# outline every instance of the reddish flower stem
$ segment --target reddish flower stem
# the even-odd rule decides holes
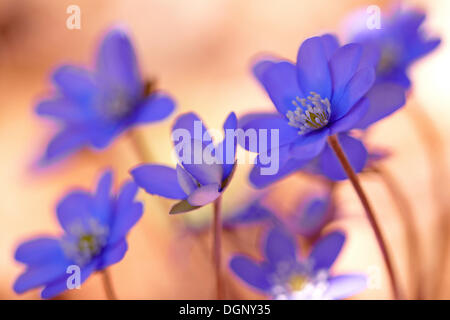
[[[105,292],[108,300],[118,300],[114,290],[111,277],[109,272],[106,268],[101,271],[103,283]]]
[[[223,282],[222,267],[221,239],[222,233],[221,210],[221,196],[214,201],[214,210],[213,233],[213,255],[214,259],[216,280],[217,298],[219,300],[223,299]]]
[[[400,298],[398,286],[390,256],[387,249],[386,242],[383,236],[371,206],[358,178],[351,165],[338,140],[336,135],[328,136],[328,143],[336,155],[342,166],[363,206],[367,217],[373,230],[387,268],[388,273],[392,288],[394,299],[398,299]]]

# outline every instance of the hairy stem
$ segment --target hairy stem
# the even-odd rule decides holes
[[[104,269],[101,271],[103,283],[106,296],[108,300],[117,300],[117,296],[115,293],[112,282],[110,274],[108,270],[106,269]]]
[[[214,205],[213,235],[214,239],[213,242],[213,253],[215,268],[216,279],[217,299],[219,300],[223,299],[223,281],[222,274],[221,239],[222,233],[221,210],[221,196],[215,200]]]
[[[373,230],[387,268],[392,288],[394,298],[399,300],[399,291],[391,258],[388,252],[385,240],[382,234],[371,206],[365,193],[361,185],[358,177],[354,171],[337,138],[336,135],[328,137],[328,143],[336,155],[351,183],[364,208],[367,217]]]
[[[372,168],[382,180],[391,196],[404,224],[407,241],[408,252],[411,281],[415,285],[413,299],[424,299],[422,281],[424,280],[424,276],[422,266],[423,261],[419,244],[419,240],[418,229],[414,219],[412,207],[407,197],[392,174],[386,169],[380,166],[375,166]]]

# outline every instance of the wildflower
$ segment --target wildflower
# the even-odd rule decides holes
[[[60,67],[53,73],[52,78],[56,91],[52,97],[42,101],[37,105],[36,110],[38,115],[52,118],[57,121],[61,129],[50,141],[41,162],[45,165],[67,156],[87,146],[97,149],[105,149],[116,136],[135,126],[162,120],[169,116],[175,108],[175,104],[171,97],[164,93],[156,91],[148,94],[140,73],[134,49],[128,36],[123,30],[115,29],[108,33],[102,42],[97,58],[95,70],[90,71],[82,67],[67,65]]]
[[[225,137],[219,144],[215,145],[210,134],[198,116],[193,113],[189,113],[179,116],[172,129],[172,133],[179,162],[175,169],[163,165],[149,164],[141,165],[131,170],[131,174],[137,184],[147,192],[171,199],[181,200],[171,208],[170,214],[187,212],[213,202],[221,195],[231,180],[235,166],[236,146],[236,139],[233,132],[237,126],[237,120],[235,114],[231,113],[227,118],[223,126]],[[232,139],[227,139],[226,131],[233,133]],[[186,133],[188,137],[181,136],[177,137],[178,133]],[[198,128],[200,132],[200,137],[196,138]],[[211,140],[209,144],[204,144],[205,140]]]
[[[363,290],[367,284],[365,276],[354,274],[348,274],[335,276],[330,274],[330,269],[338,256],[345,241],[345,235],[339,231],[330,233],[317,242],[306,259],[299,259],[297,255],[298,250],[295,241],[282,228],[276,227],[269,231],[263,247],[264,259],[261,263],[242,255],[235,255],[229,264],[233,272],[243,281],[254,288],[274,299],[304,300],[323,299],[341,299],[349,297]]]
[[[14,289],[18,294],[36,288],[43,287],[41,294],[42,298],[51,298],[68,289],[68,279],[72,274],[67,273],[69,266],[78,266],[81,271],[81,283],[85,281],[93,272],[103,270],[109,266],[122,260],[128,248],[126,238],[129,231],[140,218],[143,212],[143,207],[141,203],[134,200],[138,187],[131,181],[124,184],[117,196],[111,196],[112,173],[107,171],[102,176],[98,184],[96,192],[92,194],[83,190],[73,191],[63,198],[57,207],[57,214],[59,222],[64,231],[63,235],[58,237],[48,236],[34,238],[19,245],[15,253],[15,259],[26,265],[26,270],[15,280]]]
[[[375,71],[373,66],[363,53],[363,47],[355,43],[339,46],[336,38],[330,34],[306,39],[300,47],[296,64],[283,60],[262,60],[253,67],[254,74],[264,87],[279,113],[255,113],[246,115],[240,119],[239,127],[243,129],[270,130],[276,128],[279,132],[279,144],[260,150],[253,149],[246,142],[241,144],[248,150],[258,152],[257,162],[250,176],[252,183],[258,187],[263,187],[295,171],[312,166],[325,176],[333,180],[347,179],[340,164],[327,142],[329,136],[336,135],[356,173],[364,168],[367,158],[367,151],[361,141],[350,135],[350,130],[366,127],[374,121],[380,120],[377,113],[372,117],[372,108],[397,108],[403,104],[405,100],[403,88],[393,87],[387,92],[371,90],[375,80]],[[279,154],[279,171],[273,175],[262,175],[261,170],[265,165],[259,158],[270,153],[276,148]]]

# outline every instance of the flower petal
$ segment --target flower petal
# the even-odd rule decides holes
[[[160,195],[161,196],[172,199],[185,199],[187,196],[178,183],[177,174],[175,169],[166,166],[149,164],[147,165],[142,165],[135,168],[130,172],[134,180],[138,186],[144,189],[147,193]]]
[[[312,92],[318,93],[324,100],[326,98],[331,99],[332,87],[331,78],[325,49],[320,37],[315,37],[305,40],[302,44],[298,52],[297,61],[298,79],[301,90],[308,95]]]
[[[221,142],[216,148],[216,156],[219,160],[223,167],[222,180],[223,181],[228,178],[232,171],[235,163],[237,148],[237,139],[236,135],[237,123],[237,118],[234,112],[231,112],[223,124],[224,138]]]
[[[60,240],[56,238],[50,237],[41,237],[39,238],[35,238],[24,242],[19,245],[15,252],[14,258],[18,261],[24,263],[28,265],[36,265],[50,261],[56,260],[64,255],[61,245]]]
[[[405,104],[405,91],[402,86],[391,83],[380,83],[373,86],[366,96],[370,103],[369,108],[364,117],[358,122],[357,127],[360,128],[365,129],[372,124],[388,116],[397,110]]]
[[[345,234],[339,231],[335,231],[326,235],[317,242],[314,246],[308,258],[309,261],[312,265],[314,271],[329,270],[335,261],[339,254],[345,241]]]
[[[271,285],[268,279],[269,277],[267,273],[263,267],[257,264],[247,257],[239,255],[232,257],[230,264],[230,268],[241,280],[245,282],[251,286],[264,292],[270,291]]]
[[[321,41],[324,48],[327,59],[329,61],[335,52],[339,47],[339,43],[337,37],[332,34],[325,34],[321,36],[320,37]]]
[[[346,134],[342,133],[338,135],[339,141],[355,173],[361,172],[364,168],[366,164],[368,156],[367,151],[362,142]],[[344,180],[348,178],[334,152],[327,144],[325,148],[319,157],[319,165],[322,173],[331,180],[339,181],[337,180]]]
[[[290,154],[294,157],[298,159],[311,159],[317,156],[323,149],[326,143],[326,140],[330,132],[330,130],[326,127],[319,130],[315,130],[309,133],[299,136],[291,145],[290,150]]]
[[[144,100],[142,104],[139,108],[137,117],[136,122],[141,123],[148,123],[162,120],[166,118],[174,111],[175,107],[175,101],[168,95],[161,93],[154,93]]]
[[[363,68],[356,72],[345,88],[340,98],[332,103],[331,112],[331,116],[330,120],[335,121],[343,117],[370,89],[374,83],[375,79],[375,73],[374,69],[369,67],[370,68]]]
[[[356,128],[357,125],[361,120],[367,113],[369,109],[370,103],[368,98],[362,98],[345,116],[336,121],[330,125],[330,133],[331,135],[342,132],[349,131],[352,129]]]
[[[111,210],[111,200],[112,202],[111,193],[113,175],[112,171],[108,170],[102,175],[98,183],[98,184],[94,200],[96,205],[96,215],[103,224],[108,224],[110,219]]]
[[[366,276],[362,275],[352,274],[347,275],[343,275],[332,277],[328,280],[328,288],[324,294],[328,299],[337,300],[344,299],[352,296],[366,289],[367,285],[367,280]]]
[[[87,225],[90,220],[95,212],[95,203],[92,195],[84,191],[78,190],[77,191],[73,191],[64,197],[58,204],[56,209],[59,222],[61,226],[67,233],[71,234],[75,226],[80,225]]]
[[[93,74],[84,68],[70,65],[64,65],[55,70],[52,76],[53,81],[64,96],[83,105],[89,104],[96,92],[96,86]]]
[[[194,191],[198,186],[196,182],[190,174],[181,166],[177,164],[176,168],[177,176],[178,183],[185,193],[188,195]]]
[[[54,97],[54,98],[43,100],[37,105],[35,111],[40,116],[51,117],[64,123],[69,123],[74,124],[81,123],[87,120],[89,116],[87,112],[82,109],[80,105],[63,97]]]
[[[266,238],[264,248],[264,253],[267,259],[271,266],[277,266],[281,263],[282,264],[286,264],[286,266],[292,266],[296,263],[297,259],[297,246],[294,239],[283,229],[280,227],[273,227],[269,232]]]
[[[100,261],[97,267],[97,270],[102,270],[122,260],[125,255],[127,250],[128,250],[128,246],[126,241],[127,240],[123,239],[122,240],[116,243],[112,246],[110,246],[104,249],[104,252],[100,258]]]
[[[64,129],[54,136],[46,148],[44,156],[41,158],[39,164],[43,166],[49,165],[78,151],[88,144],[89,140],[87,134],[81,130],[74,128],[69,127]]]
[[[190,205],[195,206],[203,206],[212,202],[218,198],[221,194],[219,190],[219,184],[211,184],[203,186],[202,186],[198,188],[193,192],[189,195],[187,199]]]

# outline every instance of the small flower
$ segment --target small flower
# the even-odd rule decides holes
[[[265,261],[257,262],[243,255],[235,255],[229,264],[233,272],[243,281],[249,285],[274,299],[304,300],[323,299],[341,299],[349,297],[363,290],[366,286],[366,276],[353,274],[334,276],[330,274],[330,269],[338,256],[345,241],[345,235],[340,232],[332,232],[318,241],[307,258],[300,260],[297,256],[297,247],[295,241],[282,228],[276,227],[269,231],[263,248]]]
[[[67,273],[67,268],[72,265],[78,266],[81,271],[81,282],[85,281],[93,272],[101,270],[122,260],[128,248],[126,237],[129,231],[141,217],[143,212],[143,204],[134,200],[138,188],[132,181],[125,183],[117,196],[111,196],[112,173],[108,171],[101,178],[98,184],[96,192],[92,194],[82,190],[70,192],[57,206],[57,214],[59,222],[64,231],[63,235],[59,237],[48,236],[35,238],[20,244],[15,253],[15,259],[26,265],[26,270],[17,279],[14,285],[14,289],[18,294],[39,287],[43,287],[41,294],[42,298],[51,298],[67,290],[67,279],[72,275]]]
[[[189,113],[179,116],[172,129],[176,151],[180,145],[188,148],[178,150],[177,154],[180,163],[174,169],[163,165],[149,164],[142,165],[130,171],[136,183],[148,193],[159,195],[166,198],[182,200],[172,207],[171,214],[188,212],[215,201],[223,192],[231,180],[235,168],[236,146],[236,140],[234,132],[237,126],[237,120],[234,112],[229,115],[223,125],[225,136],[221,143],[214,145],[211,136],[198,116],[193,113]],[[188,137],[176,138],[177,133],[187,133]],[[227,139],[226,131],[233,133],[233,140]],[[210,144],[204,144],[205,140],[209,140]],[[199,129],[200,137],[196,136]]]
[[[351,19],[353,31],[352,41],[360,43],[364,46],[365,55],[376,64],[377,83],[386,82],[396,83],[406,88],[411,87],[411,82],[408,75],[409,68],[414,62],[428,54],[436,48],[442,41],[438,38],[430,38],[421,27],[426,17],[425,13],[413,9],[405,10],[398,8],[388,15],[382,17],[380,29],[368,29],[364,21],[364,25],[352,22],[357,19]]]
[[[262,60],[255,65],[253,70],[256,77],[264,87],[279,113],[255,113],[246,115],[239,120],[239,127],[245,130],[252,129],[260,130],[265,128],[268,133],[273,129],[277,129],[279,133],[279,145],[260,150],[253,150],[245,143],[240,143],[248,150],[258,152],[257,162],[250,176],[252,183],[258,187],[263,187],[293,172],[309,166],[317,168],[320,173],[332,180],[347,179],[339,162],[326,142],[328,136],[336,134],[355,172],[359,172],[364,168],[367,158],[367,152],[362,142],[348,134],[353,129],[363,128],[380,119],[378,110],[395,110],[405,103],[405,91],[399,86],[384,87],[386,91],[378,90],[371,90],[375,81],[375,73],[373,65],[363,53],[363,47],[355,43],[339,46],[337,39],[332,34],[306,39],[300,47],[296,65],[288,61],[273,60]],[[274,175],[261,175],[261,169],[265,166],[260,159],[261,155],[270,154],[275,147],[279,154],[279,171]]]
[[[101,44],[97,58],[95,70],[91,71],[82,67],[67,65],[60,67],[53,73],[52,79],[57,90],[51,98],[41,101],[35,109],[38,115],[52,118],[57,121],[61,129],[49,143],[41,163],[45,165],[75,152],[86,146],[102,149],[106,148],[115,137],[134,126],[163,120],[171,114],[175,107],[174,101],[166,94],[158,91],[150,93],[146,92],[144,81],[142,80],[133,46],[128,36],[124,31],[116,29],[108,33]]]

